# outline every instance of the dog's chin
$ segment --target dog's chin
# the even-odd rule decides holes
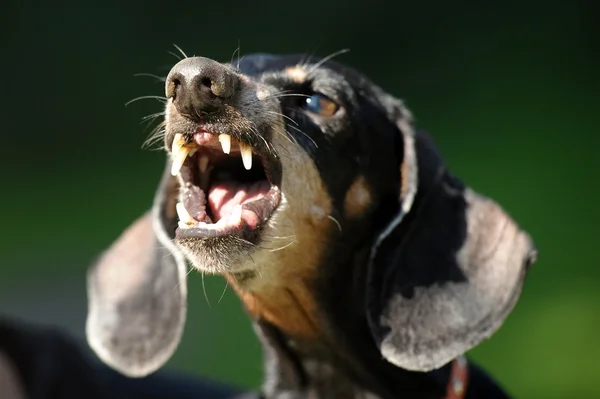
[[[245,273],[256,269],[255,258],[263,249],[261,245],[262,239],[262,229],[258,230],[251,230],[247,228],[242,228],[236,232],[241,235],[231,234],[205,238],[191,237],[187,237],[183,234],[176,234],[174,242],[179,249],[192,266],[199,271],[210,274],[230,274]]]
[[[228,221],[212,223],[190,228],[181,226],[176,228],[174,242],[193,266],[200,271],[213,274],[238,273],[251,271],[256,268],[253,255],[262,250],[261,243],[265,241],[263,235],[272,230],[270,223],[273,217],[279,212],[279,189],[275,187],[268,191],[274,196],[268,201],[259,200],[241,206],[241,215],[233,216],[237,222]]]
[[[189,261],[193,267],[199,271],[210,274],[235,274],[249,271],[255,268],[252,257],[252,255],[257,249],[257,245],[245,240],[242,240],[235,236],[221,236],[217,237],[203,239],[189,238],[176,238],[175,243]]]

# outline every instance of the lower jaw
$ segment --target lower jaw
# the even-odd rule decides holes
[[[237,238],[249,241],[253,236],[257,236],[260,228],[252,229],[242,222],[242,226],[230,225],[217,229],[195,228],[194,227],[188,228],[177,228],[175,232],[176,239],[185,240],[194,240],[200,242],[206,242],[206,244],[210,244],[210,242],[217,242],[217,240],[233,239]]]

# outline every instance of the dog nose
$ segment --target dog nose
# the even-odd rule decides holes
[[[204,115],[214,113],[223,108],[225,100],[233,96],[239,84],[239,77],[228,68],[220,63],[211,59],[200,57],[193,57],[182,60],[173,67],[167,76],[165,89],[167,98],[172,100],[179,113],[197,122]]]

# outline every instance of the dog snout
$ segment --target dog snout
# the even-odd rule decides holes
[[[166,95],[168,99],[172,99],[177,111],[188,118],[198,121],[204,115],[218,112],[224,105],[226,100],[233,96],[239,85],[239,77],[227,67],[211,59],[200,57],[192,57],[181,61],[173,67],[167,77],[166,84]]]

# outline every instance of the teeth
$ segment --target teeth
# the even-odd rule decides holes
[[[227,224],[225,219],[222,219],[217,222],[218,223],[210,224],[203,224],[202,227],[207,229],[210,230],[217,230],[222,228],[226,226]]]
[[[184,138],[182,134],[179,133],[175,135],[172,147],[172,164],[171,173],[174,177],[178,174],[185,160],[192,150],[194,148],[185,145],[186,143]]]
[[[207,171],[209,160],[207,156],[206,155],[202,155],[200,158],[199,163],[199,169],[201,173],[205,173]]]
[[[180,222],[186,225],[197,224],[198,222],[191,216],[182,203],[177,203],[176,205],[176,209]]]
[[[199,174],[199,179],[200,187],[203,191],[207,191],[209,186],[210,175],[211,174],[207,172],[209,168],[209,161],[208,156],[202,155],[199,160],[198,164]]]
[[[243,163],[244,166],[246,170],[250,170],[252,166],[252,151],[251,146],[248,145],[244,143],[240,142],[239,145],[240,150]]]
[[[219,142],[221,143],[222,149],[225,154],[229,154],[230,153],[231,145],[231,136],[226,134],[220,134],[218,137]]]
[[[178,227],[182,229],[197,228],[197,227],[208,230],[218,230],[227,226],[228,225],[234,225],[239,226],[242,220],[242,212],[243,210],[242,205],[236,205],[228,218],[222,218],[216,223],[211,223],[199,222],[192,217],[185,208],[182,203],[177,203],[176,206],[177,213],[179,218]]]

